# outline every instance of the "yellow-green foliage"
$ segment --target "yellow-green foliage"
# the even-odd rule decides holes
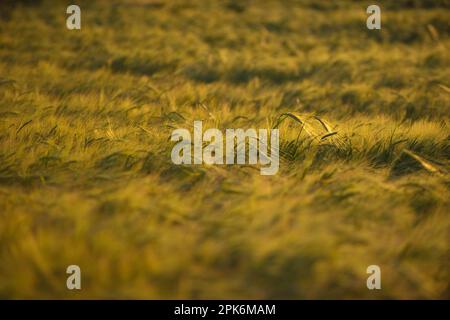
[[[0,15],[0,298],[449,298],[449,118],[450,112],[449,9],[447,1],[382,1],[382,31],[366,29],[366,1],[255,1],[205,1],[116,0],[112,1],[78,1],[82,11],[82,30],[68,31],[65,26],[67,1],[1,1]],[[177,127],[192,128],[193,120],[203,120],[206,127],[229,128],[280,128],[281,168],[276,176],[261,176],[254,166],[176,166],[170,162],[170,132]],[[78,264],[82,271],[82,291],[72,292],[65,287],[67,265]],[[382,269],[382,290],[369,291],[366,287],[366,268],[375,263]]]

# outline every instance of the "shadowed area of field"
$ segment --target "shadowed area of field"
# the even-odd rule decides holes
[[[123,1],[81,1],[82,29],[66,30],[66,1],[4,1],[0,5],[0,298],[236,298],[267,299],[342,298],[450,298],[449,258],[450,68],[450,6],[448,1],[379,1],[382,11],[382,30],[366,29],[368,1],[202,1],[127,0]],[[278,124],[280,131],[280,172],[274,176],[261,176],[256,166],[179,166],[172,164],[170,133],[176,128],[192,128],[194,120],[202,120],[205,128],[272,128]],[[82,269],[82,291],[72,292],[66,289],[66,266],[77,263]],[[366,289],[366,268],[374,263],[382,269],[382,291]]]

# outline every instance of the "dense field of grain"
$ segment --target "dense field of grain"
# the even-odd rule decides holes
[[[444,0],[413,0],[377,1],[382,10],[382,30],[366,29],[366,7],[374,1],[267,0],[225,1],[170,1],[150,0],[76,1],[82,12],[82,30],[66,29],[66,8],[72,1],[0,1],[0,298],[376,298],[449,298],[450,164],[449,128],[450,104],[450,3]],[[280,127],[280,170],[276,176],[261,176],[257,166],[217,165],[178,166],[171,163],[171,132],[176,128],[192,128],[194,120],[202,120],[205,128],[271,128],[288,112]],[[66,288],[66,266],[78,264],[82,271],[82,291],[71,291]],[[382,290],[366,289],[366,267],[379,264],[382,274]],[[329,136],[323,122],[334,133]]]

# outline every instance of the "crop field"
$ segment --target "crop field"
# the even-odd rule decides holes
[[[366,28],[368,1],[275,0],[211,1],[204,0],[0,1],[0,298],[61,298],[65,299],[130,298],[161,299],[416,299],[450,298],[450,2],[445,0],[409,0],[375,1],[381,6],[381,31]],[[179,127],[191,130],[199,119],[205,128],[278,128],[280,163],[277,175],[261,176],[258,165],[175,165],[171,159],[171,132]],[[66,29],[66,7],[73,2],[81,7],[81,30]],[[66,286],[68,265],[80,265],[83,289],[71,291]],[[381,290],[368,290],[366,283],[370,264],[381,268]]]

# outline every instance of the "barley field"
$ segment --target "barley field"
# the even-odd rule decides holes
[[[73,1],[81,7],[81,30],[66,29],[68,1],[18,1],[0,0],[0,298],[81,299],[115,298],[162,299],[421,299],[450,298],[450,143],[450,3],[446,0],[415,0],[377,1],[382,11],[382,30],[369,30],[366,25],[368,1],[275,0],[211,1],[151,0]],[[171,132],[178,127],[191,129],[195,120],[202,120],[205,128],[280,128],[280,171],[274,176],[262,176],[257,165],[175,165],[171,160]],[[66,267],[73,264],[81,267],[83,289],[71,291],[66,288]],[[381,267],[382,290],[368,290],[366,285],[368,265]]]

